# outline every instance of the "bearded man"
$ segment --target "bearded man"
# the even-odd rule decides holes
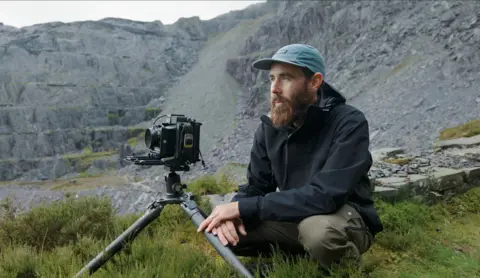
[[[293,44],[282,47],[272,57],[255,61],[252,67],[269,71],[271,109],[269,115],[261,117],[261,122],[255,133],[247,174],[247,184],[240,186],[238,194],[228,203],[216,206],[208,218],[199,226],[198,231],[214,232],[224,245],[228,245],[239,256],[270,255],[274,246],[290,254],[307,254],[325,269],[347,257],[359,262],[360,256],[370,248],[377,233],[384,229],[374,205],[368,172],[372,164],[372,158],[369,149],[369,127],[365,115],[356,108],[346,103],[346,99],[325,81],[325,62],[319,51],[312,46],[301,44]]]

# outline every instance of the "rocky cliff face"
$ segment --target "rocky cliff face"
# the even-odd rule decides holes
[[[400,146],[410,151],[429,149],[442,128],[457,125],[480,116],[480,95],[478,91],[480,72],[480,3],[473,1],[444,2],[314,1],[268,1],[240,11],[229,13],[208,21],[202,21],[197,18],[182,19],[172,25],[164,25],[160,22],[137,22],[112,18],[67,24],[54,22],[20,29],[0,25],[0,125],[0,179],[49,179],[75,173],[95,173],[99,170],[122,167],[119,157],[142,148],[142,132],[159,113],[187,113],[203,123],[202,145],[207,149],[203,152],[215,170],[229,161],[247,163],[252,133],[258,123],[258,115],[267,112],[268,89],[266,73],[253,70],[250,65],[255,59],[271,55],[283,45],[296,42],[312,44],[324,54],[327,64],[326,80],[343,92],[351,104],[363,110],[370,122],[372,148]],[[147,176],[157,171],[153,169],[143,173]]]
[[[179,22],[179,26],[166,27],[158,22],[141,24],[117,19],[107,19],[96,22],[81,22],[69,24],[54,23],[19,29],[1,29],[0,100],[3,106],[0,111],[0,157],[3,161],[3,166],[9,165],[21,171],[9,170],[2,178],[16,178],[24,170],[29,170],[31,164],[40,166],[50,161],[55,161],[54,157],[72,153],[82,152],[86,147],[96,152],[116,150],[136,133],[128,130],[143,121],[148,120],[157,114],[158,107],[148,107],[150,99],[161,97],[168,86],[188,70],[189,66],[196,62],[196,53],[204,41],[199,33],[195,38],[185,31],[189,26],[189,22]],[[54,178],[52,171],[48,178]]]
[[[159,22],[141,22],[112,18],[96,21],[77,22],[68,24],[56,22],[32,26],[19,29],[4,25],[0,25],[0,180],[21,179],[51,179],[70,173],[86,172],[93,164],[92,153],[95,158],[107,161],[109,165],[116,165],[122,149],[124,154],[129,152],[132,145],[141,140],[144,129],[152,119],[162,112],[165,92],[197,63],[199,53],[209,36],[224,32],[233,27],[243,18],[255,17],[263,9],[247,10],[229,14],[204,23],[197,17],[180,19],[175,24],[166,26]]]

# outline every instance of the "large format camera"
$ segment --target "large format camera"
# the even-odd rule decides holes
[[[161,116],[156,119],[151,127],[145,131],[145,143],[150,152],[145,156],[128,156],[125,159],[139,165],[163,165],[171,171],[190,171],[189,165],[193,164],[199,161],[201,156],[200,147],[200,127],[202,124],[182,114],[171,114]],[[165,116],[169,116],[165,122],[155,125],[156,121]]]

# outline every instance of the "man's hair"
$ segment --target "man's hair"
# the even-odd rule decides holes
[[[310,81],[313,76],[315,73],[309,69],[305,67],[301,67],[301,69],[303,73],[307,80],[308,81]],[[322,84],[321,84],[319,89],[317,90],[320,90],[324,84],[324,81],[322,81]]]
[[[314,73],[314,72],[309,69],[305,67],[301,67],[301,69],[305,76],[307,80],[309,80],[313,77]]]

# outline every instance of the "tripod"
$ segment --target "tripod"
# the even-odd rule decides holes
[[[195,201],[192,193],[183,191],[187,186],[181,183],[181,177],[171,169],[169,173],[165,176],[166,188],[166,198],[161,198],[151,203],[142,217],[141,217],[110,244],[73,277],[80,277],[86,273],[91,274],[95,272],[128,243],[132,241],[143,229],[159,216],[166,205],[177,204],[182,208],[197,228],[198,228],[205,218],[205,214],[200,210]],[[237,258],[230,248],[223,246],[219,239],[211,233],[204,231],[204,235],[222,257],[241,274],[247,277],[254,277]]]

